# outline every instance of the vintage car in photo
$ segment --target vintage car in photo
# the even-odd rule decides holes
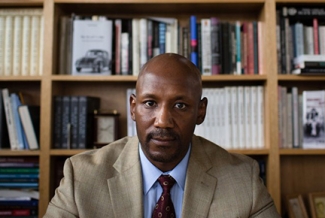
[[[84,69],[91,69],[93,73],[100,73],[104,71],[105,70],[110,70],[111,68],[111,61],[110,63],[108,52],[104,50],[95,49],[91,49],[86,52],[85,56],[79,59],[75,62],[75,67],[77,72],[81,72]]]

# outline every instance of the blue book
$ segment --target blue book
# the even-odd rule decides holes
[[[2,200],[0,201],[0,205],[6,205],[23,206],[38,206],[38,200],[34,199],[30,200]]]
[[[159,50],[160,54],[161,54],[165,53],[166,41],[166,36],[165,38],[166,32],[166,23],[160,22],[158,27],[159,29]]]
[[[0,188],[38,188],[39,185],[38,182],[21,182],[17,183],[9,182],[0,182]]]
[[[1,173],[0,176],[0,178],[6,178],[4,179],[15,178],[39,178],[39,174],[7,174]]]
[[[23,150],[24,149],[28,149],[28,146],[26,137],[23,130],[22,125],[18,111],[18,107],[21,106],[21,103],[17,94],[15,93],[11,93],[10,96],[11,101],[14,120],[15,126],[17,132],[18,142],[19,148]]]
[[[190,41],[191,49],[191,55],[190,57],[192,62],[197,66],[198,66],[198,46],[197,29],[197,20],[196,16],[192,15],[190,18],[190,30],[191,36],[190,34],[191,42]]]
[[[241,25],[240,21],[237,21],[236,24],[236,34],[235,32],[236,38],[236,74],[241,74],[241,67],[242,69],[241,64]]]

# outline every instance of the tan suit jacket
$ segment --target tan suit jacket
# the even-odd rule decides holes
[[[143,218],[143,193],[142,178],[138,148],[138,137],[126,137],[105,147],[73,156],[65,161],[64,176],[51,201],[44,217],[71,217],[94,218],[106,217],[125,218]],[[247,156],[229,153],[218,146],[200,137],[193,136],[191,153],[188,166],[182,211],[182,218],[204,218],[208,217],[225,218],[244,218],[248,217],[271,218],[280,217],[277,212],[272,200],[258,174],[258,163]]]

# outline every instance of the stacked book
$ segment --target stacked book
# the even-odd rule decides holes
[[[0,160],[0,216],[10,217],[19,216],[37,217],[38,211],[38,204],[39,194],[38,190],[39,184],[39,165],[38,158],[34,157],[2,157]]]
[[[292,72],[293,74],[310,75],[325,75],[325,55],[300,55],[294,59],[294,69]]]

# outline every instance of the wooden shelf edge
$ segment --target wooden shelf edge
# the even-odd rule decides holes
[[[148,4],[151,3],[153,4],[158,3],[185,3],[197,3],[199,2],[197,0],[54,0],[55,3],[79,3],[77,4],[84,3],[108,3],[106,4],[115,3],[135,3],[133,4],[142,3]],[[247,4],[254,3],[265,3],[265,0],[216,0],[201,0],[199,3],[201,4],[204,3],[215,3],[219,4],[230,3],[243,3]]]
[[[323,76],[308,76],[304,75],[306,76],[300,75],[278,75],[278,80],[281,81],[305,81],[303,82],[312,81],[325,81],[325,75]]]
[[[50,151],[50,155],[53,156],[71,156],[76,154],[81,153],[85,151],[89,151],[93,149],[51,149]]]
[[[306,3],[306,0],[276,0],[276,3]],[[324,3],[324,0],[308,0],[308,3]]]
[[[43,77],[41,76],[0,76],[0,81],[41,81]]]
[[[247,155],[269,155],[269,149],[229,149],[228,151],[231,153],[237,153]]]
[[[283,156],[286,155],[325,155],[325,149],[279,149],[279,154]]]
[[[39,156],[41,152],[40,150],[16,150],[4,149],[0,149],[0,156]]]

